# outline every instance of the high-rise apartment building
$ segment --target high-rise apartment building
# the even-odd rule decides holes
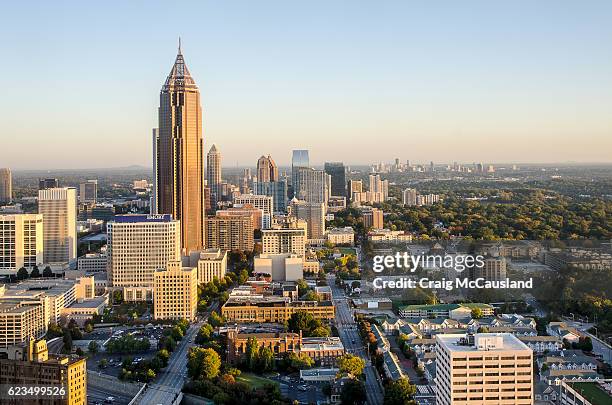
[[[136,301],[151,300],[154,286],[154,274],[157,269],[165,268],[168,262],[181,260],[180,237],[180,222],[172,219],[171,215],[167,214],[157,215],[117,215],[114,220],[107,225],[108,239],[107,258],[108,262],[109,284],[114,288],[122,289],[126,301]]]
[[[258,159],[257,164],[257,182],[275,182],[279,180],[278,168],[276,164],[269,154],[268,156],[262,156]]]
[[[382,210],[375,208],[369,207],[362,212],[362,218],[365,229],[373,228],[374,229],[384,229],[384,214]]]
[[[97,201],[97,188],[98,184],[97,180],[87,180],[87,182],[79,184],[79,201],[82,203],[91,203],[95,204]]]
[[[369,192],[373,194],[370,199],[374,202],[382,202],[388,200],[388,180],[382,180],[379,174],[369,174]]]
[[[22,266],[30,270],[36,265],[41,266],[44,260],[43,253],[43,216],[40,214],[16,214],[12,215],[0,215],[0,275],[15,275]]]
[[[348,183],[348,196],[347,194],[348,199],[352,201],[354,197],[353,198],[354,193],[359,193],[360,195],[363,191],[363,184],[361,180],[349,180]]]
[[[346,194],[346,181],[345,168],[342,162],[326,162],[324,166],[324,170],[331,178],[331,187],[330,196],[340,196],[344,197]]]
[[[39,179],[39,190],[41,190],[53,188],[59,188],[59,180],[56,178],[47,178],[43,179]]]
[[[24,399],[12,401],[7,398],[5,403],[23,403],[75,405],[87,405],[87,380],[86,359],[83,357],[49,354],[45,340],[37,340],[31,339],[22,345],[0,350],[0,383],[4,386],[46,387],[53,386],[62,386],[65,390],[65,395],[60,398],[44,397],[37,399]]]
[[[243,194],[234,198],[234,206],[239,206],[250,205],[254,207],[262,210],[262,221],[261,228],[266,229],[270,228],[271,224],[271,220],[274,209],[274,199],[272,196],[262,195],[247,194]]]
[[[533,404],[533,351],[511,333],[481,333],[476,335],[453,334],[439,334],[435,336],[437,345],[436,354],[436,379],[437,403],[443,405],[476,403],[481,404],[500,404],[527,405]]]
[[[157,200],[156,204],[157,212],[161,214],[169,214],[181,223],[181,247],[187,251],[204,247],[204,203],[202,116],[199,90],[186,65],[179,45],[179,50],[174,64],[160,92],[159,123],[156,149],[156,190]]]
[[[181,261],[171,261],[165,267],[154,272],[154,319],[159,320],[172,320],[187,319],[189,322],[195,320],[198,300],[197,293],[197,289],[198,281],[196,268],[190,267],[182,267]]]
[[[307,235],[307,226],[301,227],[296,227],[290,228],[275,228],[262,231],[262,254],[269,254],[292,253],[297,255],[303,258],[305,255],[305,246]]]
[[[291,184],[293,189],[293,195],[296,195],[296,191],[299,187],[298,168],[306,168],[310,167],[309,156],[309,150],[293,150],[292,155],[292,180]]]
[[[294,188],[294,192],[295,198],[312,203],[322,203],[327,204],[329,198],[329,194],[331,186],[331,177],[323,171],[310,168],[296,168],[298,188]]]
[[[287,178],[282,176],[278,181],[270,182],[262,182],[258,181],[253,183],[253,193],[257,195],[265,195],[273,198],[273,213],[285,213],[287,208],[288,192]]]
[[[183,264],[188,266],[197,268],[197,279],[199,284],[203,284],[212,282],[214,278],[221,280],[225,277],[227,266],[227,251],[223,251],[219,249],[206,249],[199,251],[192,251],[189,256],[183,258]]]
[[[306,221],[307,225],[307,239],[323,239],[325,235],[325,216],[326,212],[324,203],[310,203],[303,201],[294,201],[291,205],[291,212],[294,217]]]
[[[77,193],[75,188],[66,188],[54,188],[39,190],[38,197],[38,211],[43,217],[43,236],[44,262],[51,265],[56,264],[66,264],[76,261],[77,249],[77,232],[76,228],[77,206]]]
[[[402,201],[404,206],[413,206],[417,204],[417,193],[416,189],[408,188],[406,188],[403,192],[402,197]]]
[[[211,191],[211,206],[217,208],[217,202],[221,200],[221,191],[220,186],[222,182],[221,161],[221,154],[217,147],[213,144],[207,155],[207,165],[206,169],[207,185]]]
[[[251,218],[253,225],[253,230],[260,230],[262,226],[263,211],[261,209],[254,207],[250,204],[246,204],[238,207],[233,207],[223,210],[216,210],[216,217],[246,217]]]
[[[10,168],[0,168],[0,203],[12,201],[12,174]]]
[[[503,257],[486,257],[484,260],[484,264],[482,267],[478,267],[474,266],[470,273],[473,279],[483,278],[483,279],[491,281],[498,281],[505,280],[507,275],[506,266],[506,259]]]
[[[252,215],[242,215],[218,216],[206,218],[206,246],[213,249],[251,251],[254,249],[254,227]]]

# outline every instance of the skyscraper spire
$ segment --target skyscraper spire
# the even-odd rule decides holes
[[[181,55],[182,55],[181,44],[181,38],[179,35],[178,40],[178,54]]]

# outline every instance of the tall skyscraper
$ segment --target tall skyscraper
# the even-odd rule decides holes
[[[43,238],[44,260],[45,264],[54,264],[63,265],[76,261],[77,247],[77,234],[76,227],[77,205],[77,193],[75,188],[52,188],[38,191],[38,211],[43,217]]]
[[[10,168],[0,168],[0,202],[10,202],[12,199],[12,174]]]
[[[511,333],[480,333],[473,335],[451,334],[436,334],[436,373],[437,403],[444,405],[461,403],[498,404],[503,403],[528,405],[533,403],[533,351]]]
[[[22,266],[31,271],[34,265],[43,265],[43,216],[39,214],[14,214],[12,215],[0,215],[0,275],[15,275]]]
[[[42,190],[52,188],[59,188],[59,180],[56,178],[47,178],[43,179],[39,179],[39,190]]]
[[[91,203],[95,204],[97,201],[97,180],[87,180],[87,182],[80,184],[79,189],[79,201],[82,203]]]
[[[288,189],[287,181],[286,177],[281,177],[278,181],[270,182],[260,182],[258,181],[253,183],[253,193],[257,195],[265,195],[273,198],[273,209],[274,213],[285,213],[287,207]]]
[[[331,186],[331,177],[323,171],[310,168],[303,168],[301,167],[297,169],[297,180],[298,188],[294,189],[294,194],[297,199],[306,201],[312,203],[322,203],[327,204],[329,198],[329,194]]]
[[[257,182],[274,182],[278,181],[279,177],[278,172],[278,168],[273,159],[269,156],[262,156],[258,159],[257,164]]]
[[[307,239],[323,239],[325,234],[325,216],[326,212],[324,203],[310,203],[303,201],[295,201],[291,203],[292,211],[291,209],[292,215],[307,222]]]
[[[201,249],[204,244],[204,225],[203,221],[204,209],[202,114],[199,90],[185,63],[179,43],[179,50],[174,64],[160,92],[159,123],[159,139],[157,143],[157,211],[161,214],[169,214],[181,223],[181,247],[187,251]]]
[[[326,162],[324,166],[324,172],[331,176],[331,196],[340,196],[344,197],[346,194],[346,183],[345,168],[342,162]]]
[[[158,128],[152,128],[152,142],[153,160],[152,158],[153,166],[153,185],[151,190],[150,205],[150,214],[158,214],[158,181],[159,175],[158,171],[159,157],[158,151],[159,145],[159,132]]]
[[[221,176],[221,154],[214,143],[207,154],[207,166],[206,168],[207,184],[211,191],[211,205],[213,208],[217,208],[217,203],[221,198],[221,190],[220,186],[222,181]]]
[[[109,274],[109,282],[112,287],[123,289],[124,298],[129,301],[136,301],[151,300],[154,283],[154,274],[157,269],[165,268],[169,261],[176,261],[181,259],[180,243],[180,222],[172,219],[171,215],[167,214],[157,215],[116,215],[113,220],[107,224],[108,240],[107,255],[108,259],[107,270]]]
[[[292,157],[292,173],[291,184],[293,191],[293,196],[297,195],[297,191],[296,191],[299,187],[298,168],[306,168],[310,167],[309,156],[309,150],[293,150]]]

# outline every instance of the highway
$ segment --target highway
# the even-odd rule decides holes
[[[343,290],[339,288],[335,285],[335,276],[329,275],[327,279],[328,283],[332,290],[332,295],[336,310],[336,324],[342,341],[346,351],[350,353],[358,355],[366,361],[366,366],[364,372],[366,379],[365,384],[365,388],[367,396],[367,401],[369,405],[378,405],[383,403],[383,394],[378,374],[375,368],[371,363],[367,355],[367,348],[363,346],[360,335],[346,296]]]
[[[213,302],[209,308],[203,320],[191,325],[188,329],[185,335],[171,355],[168,366],[161,371],[154,383],[150,384],[145,390],[143,394],[137,401],[138,404],[147,405],[154,405],[159,404],[168,405],[173,403],[178,396],[187,378],[187,354],[190,347],[194,346],[192,342],[201,327],[212,311],[218,307],[218,302]]]

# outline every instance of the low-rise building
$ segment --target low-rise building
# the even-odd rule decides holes
[[[399,307],[399,315],[404,318],[432,318],[441,317],[455,319],[465,319],[471,317],[471,311],[476,308],[480,309],[483,316],[492,316],[494,313],[494,309],[491,305],[475,303],[464,303],[460,304],[441,304],[429,305],[425,304],[421,305],[410,305]]]
[[[330,228],[327,232],[327,240],[331,243],[337,245],[347,245],[354,246],[354,231],[352,227],[344,227],[342,228]]]
[[[374,229],[368,232],[368,240],[372,242],[412,242],[412,234],[408,233],[404,231],[395,231],[388,229]]]
[[[566,340],[570,343],[577,343],[582,334],[576,329],[568,325],[564,322],[551,322],[547,325],[546,330],[549,335],[559,337],[562,341]]]
[[[290,253],[281,253],[277,254],[261,254],[254,258],[254,273],[263,273],[272,275],[272,281],[296,281],[303,278],[304,270],[303,272],[304,259],[296,254]]]
[[[559,405],[608,405],[612,404],[612,380],[604,380],[606,381],[586,382],[562,382],[560,388]]]
[[[328,321],[335,318],[335,308],[332,302],[326,301],[321,302],[313,301],[291,301],[289,297],[269,296],[231,296],[221,309],[221,314],[225,317],[228,322],[264,322],[283,323],[289,319],[294,312],[301,311],[309,312],[317,319]]]
[[[540,354],[545,352],[549,352],[561,350],[563,348],[563,344],[561,340],[557,337],[553,336],[519,336],[519,340],[525,344],[529,347],[536,353]]]
[[[189,256],[183,257],[183,265],[186,267],[197,267],[197,280],[199,284],[202,284],[212,282],[214,278],[221,280],[225,277],[227,268],[227,251],[223,251],[219,249],[203,249],[205,250],[194,251],[190,252]]]
[[[77,259],[77,265],[78,269],[86,273],[105,272],[107,269],[108,261],[108,257],[105,251],[102,253],[88,253],[82,256]]]

